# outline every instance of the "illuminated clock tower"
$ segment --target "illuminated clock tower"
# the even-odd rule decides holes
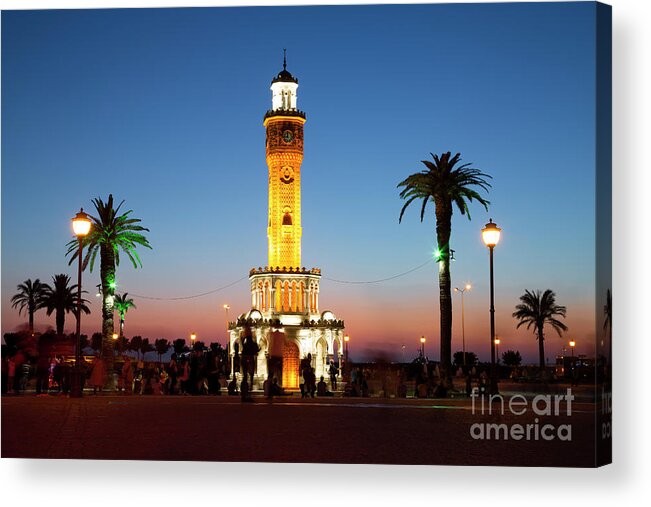
[[[286,71],[286,57],[283,63],[283,69],[272,81],[272,108],[266,113],[263,123],[266,129],[266,161],[268,168],[269,181],[268,240],[268,264],[272,267],[301,267],[301,237],[302,233],[301,220],[301,165],[303,158],[303,126],[306,120],[304,113],[297,109],[297,96],[298,80]]]
[[[306,116],[297,106],[298,81],[289,71],[284,57],[283,68],[271,81],[272,107],[264,115],[263,123],[266,133],[266,162],[268,170],[268,213],[267,220],[268,262],[266,266],[251,269],[249,273],[251,296],[251,310],[239,316],[236,322],[229,323],[231,364],[235,365],[235,350],[242,350],[242,333],[247,326],[261,349],[257,359],[255,382],[259,387],[269,373],[267,359],[282,357],[281,372],[274,371],[284,389],[298,389],[300,381],[300,365],[309,359],[318,379],[322,375],[327,378],[330,360],[338,364],[340,379],[342,368],[344,322],[336,318],[332,311],[319,311],[319,299],[321,272],[319,268],[306,269],[302,266],[301,249],[302,230],[301,215],[301,167],[304,147],[303,132]]]

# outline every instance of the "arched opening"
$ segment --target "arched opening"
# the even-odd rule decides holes
[[[299,312],[304,312],[305,310],[304,300],[305,296],[305,287],[303,282],[299,283],[298,306]]]
[[[282,386],[286,389],[297,389],[299,386],[299,350],[296,344],[290,340],[285,340],[283,348],[282,379]]]
[[[285,281],[283,285],[283,311],[289,311],[290,306],[289,301],[290,294],[289,293],[289,282]]]
[[[274,304],[276,312],[281,311],[282,311],[282,286],[280,281],[278,280],[275,285],[275,300]]]
[[[263,338],[259,340],[258,344],[260,348],[259,352],[257,356],[257,362],[256,375],[263,378],[267,378],[267,363],[268,345],[266,340]]]
[[[292,224],[292,218],[290,213],[286,212],[283,216],[282,223],[283,226],[291,226]]]
[[[297,310],[297,293],[298,293],[297,289],[297,285],[295,281],[291,283],[291,310],[289,311],[296,312]]]
[[[327,377],[327,370],[326,366],[327,356],[328,351],[327,348],[327,342],[322,338],[317,341],[316,347],[316,358],[315,373],[318,381],[321,376]]]

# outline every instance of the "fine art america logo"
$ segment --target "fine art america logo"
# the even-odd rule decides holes
[[[475,440],[517,440],[535,441],[540,440],[551,441],[557,439],[563,441],[572,441],[572,424],[555,424],[547,423],[545,418],[563,416],[572,417],[572,402],[575,398],[569,387],[564,395],[538,395],[529,401],[524,395],[516,394],[506,398],[501,395],[480,395],[475,387],[471,395],[472,401],[472,414],[489,415],[513,416],[517,417],[535,415],[533,421],[525,424],[487,423],[475,423],[470,426],[470,435]]]

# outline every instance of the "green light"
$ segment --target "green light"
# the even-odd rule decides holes
[[[434,256],[437,261],[440,261],[442,253],[441,253],[440,249],[437,248],[434,252]]]
[[[109,288],[114,289],[115,289],[117,285],[116,284],[115,282],[110,282],[109,284]]]

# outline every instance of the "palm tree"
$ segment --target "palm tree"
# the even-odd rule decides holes
[[[69,285],[71,280],[69,276],[65,274],[60,274],[52,276],[53,286],[43,284],[45,288],[44,303],[48,316],[55,312],[56,331],[58,335],[62,335],[64,331],[65,317],[65,313],[73,313],[76,317],[78,300],[77,291],[77,284]],[[81,310],[86,314],[90,314],[90,309],[84,304],[89,302],[82,298],[81,303]]]
[[[453,156],[448,151],[440,156],[432,154],[433,161],[423,160],[426,169],[410,175],[397,186],[403,187],[399,196],[406,201],[400,213],[399,222],[401,222],[406,208],[416,200],[422,200],[422,204],[420,217],[423,222],[427,203],[433,201],[435,208],[437,247],[437,254],[439,265],[440,319],[441,337],[440,335],[441,376],[445,385],[449,383],[451,371],[452,309],[450,267],[450,243],[453,209],[455,205],[461,214],[470,217],[468,203],[477,200],[487,211],[489,202],[482,197],[473,187],[477,187],[487,192],[491,185],[484,179],[492,177],[467,164],[457,165],[461,162],[460,152]]]
[[[171,347],[171,345],[169,341],[163,338],[159,339],[156,339],[154,345],[155,348],[158,355],[159,361],[160,362],[162,362],[162,355],[166,354]]]
[[[115,208],[112,194],[110,194],[106,203],[100,198],[92,200],[98,216],[90,216],[92,226],[89,234],[82,239],[82,243],[86,250],[82,265],[84,270],[89,264],[92,272],[98,252],[100,256],[100,270],[101,292],[103,298],[102,309],[102,334],[103,338],[102,353],[107,364],[108,371],[112,371],[113,365],[113,352],[112,335],[114,331],[114,323],[113,319],[116,281],[115,272],[120,260],[120,250],[126,254],[135,268],[143,266],[136,250],[138,245],[151,249],[148,240],[141,232],[149,230],[139,225],[140,219],[130,217],[132,210],[119,214],[123,201]],[[69,264],[73,263],[78,257],[78,239],[73,239],[68,244],[67,254],[70,258]]]
[[[541,374],[545,369],[544,334],[544,328],[545,324],[551,325],[557,332],[562,337],[562,331],[567,331],[567,326],[555,317],[566,317],[566,306],[561,306],[556,304],[556,295],[552,290],[548,289],[542,294],[539,290],[533,291],[526,290],[520,298],[521,303],[516,306],[516,311],[511,315],[520,321],[516,328],[526,325],[528,330],[533,327],[539,343],[539,363]]]
[[[124,294],[116,296],[114,301],[115,307],[120,316],[120,337],[124,336],[124,328],[125,316],[127,312],[130,308],[136,308],[133,299],[127,297],[129,293],[124,293]]]
[[[42,284],[39,279],[32,280],[28,279],[17,286],[18,292],[13,296],[11,300],[13,308],[18,308],[20,316],[25,310],[29,320],[29,330],[32,335],[34,331],[34,315],[37,310],[44,307],[46,284]]]

